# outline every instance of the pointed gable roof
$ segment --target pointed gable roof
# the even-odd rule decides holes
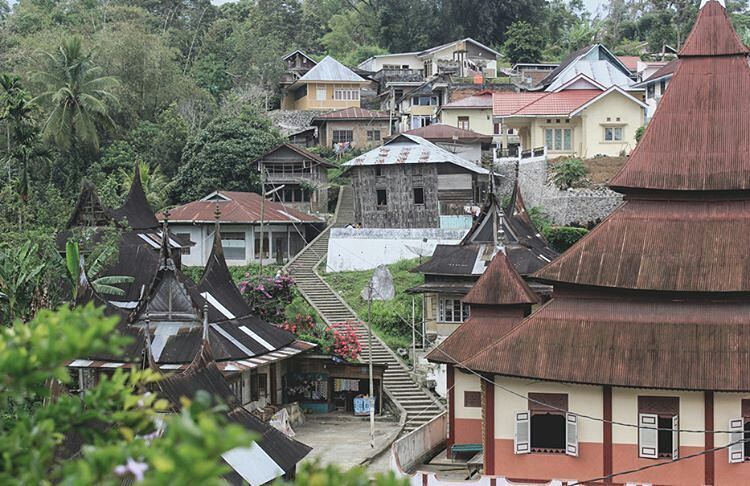
[[[510,262],[503,250],[497,252],[487,268],[468,294],[464,297],[463,302],[472,305],[506,305],[535,304],[539,302],[538,298],[518,273]]]
[[[142,183],[140,172],[140,164],[136,163],[133,177],[130,189],[126,199],[122,207],[114,211],[116,219],[125,219],[130,227],[135,230],[155,229],[158,228],[159,224],[148,202]]]
[[[99,197],[93,184],[88,181],[84,181],[75,206],[73,211],[66,225],[66,229],[78,227],[94,227],[105,226],[112,222],[112,212],[104,206]]]
[[[313,81],[330,82],[366,83],[367,81],[358,75],[353,71],[332,57],[328,55],[322,60],[296,82],[309,82]]]
[[[646,190],[673,191],[719,191],[750,190],[750,109],[748,94],[750,90],[750,68],[747,57],[748,51],[737,38],[727,14],[717,1],[709,1],[702,9],[685,46],[680,53],[680,62],[660,103],[642,138],[619,173],[611,181],[610,188],[623,193]]]

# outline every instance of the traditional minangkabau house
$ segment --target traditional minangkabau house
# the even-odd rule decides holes
[[[120,356],[87,356],[69,362],[69,368],[79,370],[80,388],[84,389],[96,382],[98,374],[116,369],[141,366],[146,355],[160,370],[171,371],[186,369],[199,352],[203,338],[203,328],[206,326],[218,368],[222,370],[240,404],[250,409],[282,403],[282,384],[286,376],[287,359],[306,350],[313,348],[313,344],[298,340],[291,334],[254,316],[234,284],[224,259],[219,227],[217,223],[213,251],[198,286],[177,268],[165,238],[156,267],[150,267],[150,261],[130,262],[139,272],[152,275],[152,280],[135,304],[126,309],[100,296],[92,289],[80,289],[78,305],[93,299],[111,312],[122,316],[118,330],[129,335],[144,335],[145,339],[140,339]]]
[[[532,306],[539,303],[540,299],[517,272],[501,246],[483,274],[463,299],[463,304],[471,306],[471,316],[427,356],[428,360],[445,365],[447,369],[447,395],[449,407],[449,433],[447,447],[450,451],[455,446],[457,452],[481,452],[483,445],[482,412],[482,386],[480,378],[455,366],[474,355],[479,350],[500,339],[531,313]]]
[[[221,458],[233,469],[223,477],[230,484],[239,484],[261,485],[266,484],[278,478],[293,480],[296,470],[296,465],[311,451],[310,447],[295,440],[272,426],[261,421],[253,414],[241,406],[214,359],[210,341],[204,340],[198,353],[186,369],[178,373],[166,376],[156,383],[159,393],[170,402],[172,412],[179,412],[182,398],[194,399],[197,393],[202,390],[212,395],[217,402],[226,406],[229,410],[223,413],[228,421],[241,426],[257,435],[259,439],[245,447],[239,447],[225,452]]]
[[[356,222],[367,228],[448,228],[453,229],[470,228],[472,218],[465,208],[480,205],[487,191],[490,174],[488,170],[415,135],[400,134],[384,144],[343,164],[352,178]]]
[[[497,485],[512,479],[528,482],[573,481],[577,484],[611,483],[692,485],[745,484],[750,481],[750,403],[750,261],[747,256],[750,212],[750,75],[747,49],[733,29],[726,11],[718,1],[706,1],[679,55],[681,61],[644,137],[610,186],[625,196],[624,204],[559,258],[536,273],[535,277],[554,286],[553,298],[499,340],[492,342],[456,366],[483,378],[484,471]]]
[[[525,208],[518,185],[516,185],[508,205],[503,210],[493,197],[459,245],[438,245],[430,259],[411,271],[424,274],[425,283],[413,288],[408,292],[424,294],[424,309],[425,328],[428,338],[445,337],[455,331],[470,315],[471,307],[463,298],[485,272],[497,251],[497,244],[501,243],[508,259],[520,275],[527,277],[555,259],[558,255],[535,228]],[[545,299],[549,293],[549,286],[532,283],[533,289]]]

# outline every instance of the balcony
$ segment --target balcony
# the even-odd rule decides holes
[[[547,156],[547,151],[546,147],[538,147],[531,149],[524,150],[519,146],[506,149],[499,147],[493,148],[493,161],[495,164],[525,161],[529,162],[546,158]]]

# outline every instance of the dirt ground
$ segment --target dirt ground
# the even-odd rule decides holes
[[[592,184],[596,185],[607,184],[618,172],[625,163],[628,157],[613,157],[601,156],[588,159],[584,159],[584,164],[588,170],[587,178]],[[557,161],[564,159],[562,158],[551,159],[548,163],[553,166]]]

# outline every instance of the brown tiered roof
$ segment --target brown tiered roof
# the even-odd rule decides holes
[[[504,337],[462,363],[465,368],[502,375],[565,382],[668,389],[734,391],[750,391],[750,379],[746,371],[750,363],[750,264],[746,249],[750,241],[750,177],[750,68],[745,47],[738,41],[726,13],[715,0],[704,6],[680,56],[680,64],[639,146],[611,184],[626,195],[626,202],[558,259],[536,273],[536,277],[555,285],[555,297]]]
[[[475,305],[529,305],[538,303],[539,299],[518,273],[510,262],[504,251],[499,251],[494,257],[485,271],[463,300],[466,304]]]

